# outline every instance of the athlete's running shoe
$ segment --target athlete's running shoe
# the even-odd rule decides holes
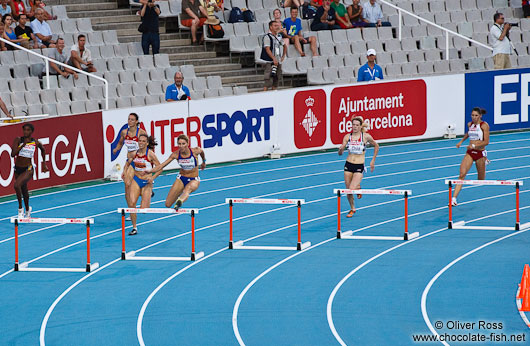
[[[178,198],[175,204],[174,209],[177,210],[182,206],[183,202],[179,199]]]
[[[127,216],[125,220],[127,221],[131,221],[131,216],[129,216],[131,215]]]
[[[452,206],[456,206],[458,205],[456,197],[452,197],[452,201],[451,202]]]
[[[354,210],[350,210],[348,214],[347,215],[348,218],[354,217],[352,216],[356,213],[355,212]]]
[[[24,218],[24,210],[25,209],[22,208],[18,209],[18,218]]]
[[[31,205],[27,211],[26,209],[25,218],[30,218],[31,216],[32,208]]]
[[[137,229],[135,228],[133,228],[129,233],[130,236],[135,235],[138,233]]]

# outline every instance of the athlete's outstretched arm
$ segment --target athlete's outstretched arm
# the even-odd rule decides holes
[[[343,153],[347,145],[348,140],[348,136],[350,135],[346,134],[343,139],[343,143],[342,144],[339,148],[338,154],[340,157]]]
[[[125,130],[122,130],[120,135],[120,139],[116,147],[113,151],[113,154],[115,154],[119,151],[120,151],[123,146],[125,136],[127,129],[123,129]]]
[[[373,157],[371,161],[370,166],[371,172],[373,172],[375,168],[375,160],[378,154],[379,150],[379,144],[375,141],[371,135],[367,134],[364,135],[367,136],[367,142],[374,146],[374,152]]]
[[[37,141],[37,146],[39,149],[41,153],[42,161],[42,166],[43,164],[42,170],[43,172],[47,172],[48,170],[45,160],[46,152],[44,147],[40,141]]]
[[[460,148],[461,144],[469,137],[468,132],[466,132],[462,139],[455,145],[457,146],[455,147]],[[470,125],[468,122],[468,129]]]
[[[20,137],[16,137],[14,141],[12,146],[11,157],[13,157],[17,156],[22,147],[20,144],[21,144],[21,139]]]
[[[169,163],[178,158],[178,150],[174,152],[172,152],[172,153],[166,161],[165,161],[161,164],[156,166],[148,172],[153,173],[161,172]]]
[[[204,170],[206,166],[206,162],[204,150],[201,148],[196,147],[195,150],[198,154],[199,155],[201,156],[202,162],[200,168],[201,166],[201,170]]]
[[[158,167],[160,164],[160,163],[156,155],[151,151],[150,150],[149,154],[151,157],[151,162],[154,163],[154,167]],[[148,178],[149,181],[151,182],[155,180],[162,172],[162,170],[158,171],[155,174]]]

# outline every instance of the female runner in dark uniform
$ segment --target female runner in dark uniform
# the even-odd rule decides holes
[[[15,138],[12,147],[11,157],[15,157],[15,180],[14,189],[15,189],[19,206],[18,213],[19,218],[23,217],[28,218],[30,217],[32,209],[29,203],[29,194],[27,184],[33,175],[34,169],[32,162],[37,146],[40,149],[42,158],[42,171],[47,173],[48,169],[45,160],[45,150],[42,144],[37,140],[32,137],[34,130],[34,126],[30,123],[26,123],[22,126],[23,130],[23,136]],[[22,197],[24,201],[26,212],[24,215],[24,210],[22,206]]]

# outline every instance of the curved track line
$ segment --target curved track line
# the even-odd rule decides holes
[[[522,299],[517,298],[517,297],[519,294],[520,287],[519,287],[516,292],[515,299],[516,306],[520,315],[521,318],[526,325],[526,326],[530,328],[530,322],[525,313],[525,312],[520,310],[522,307]]]
[[[499,242],[508,238],[521,234],[525,232],[530,231],[530,227],[525,229],[511,233],[507,235],[484,244],[474,249],[469,251],[455,259],[448,264],[437,273],[429,282],[425,288],[422,294],[421,299],[421,309],[423,318],[427,326],[430,330],[432,334],[439,338],[439,335],[436,330],[432,325],[429,319],[426,307],[428,293],[433,285],[437,280],[443,274],[454,265],[463,259],[491,245]],[[446,346],[449,346],[448,342],[441,340],[437,340]],[[522,209],[530,208],[530,207],[519,208]]]

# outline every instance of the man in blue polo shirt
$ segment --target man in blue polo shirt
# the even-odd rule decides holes
[[[297,51],[299,52],[300,56],[304,57],[306,55],[302,49],[302,44],[305,44],[309,43],[313,56],[317,56],[317,41],[315,36],[311,36],[306,39],[302,34],[302,23],[300,18],[298,18],[298,8],[292,6],[290,10],[291,17],[285,19],[283,23],[286,29],[289,42],[294,44]]]
[[[184,79],[182,74],[183,73],[179,71],[175,73],[174,78],[175,83],[168,86],[166,90],[166,93],[165,97],[167,102],[170,102],[190,99],[190,92],[188,88],[182,84]]]
[[[381,67],[375,63],[376,57],[376,53],[375,49],[369,49],[367,52],[367,63],[360,67],[358,73],[358,82],[366,81],[383,80],[383,72]]]

